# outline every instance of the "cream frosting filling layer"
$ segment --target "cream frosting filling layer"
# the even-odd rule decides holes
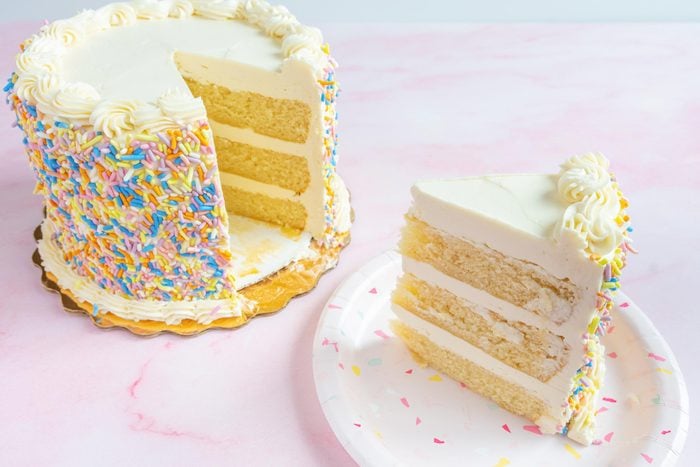
[[[209,124],[215,136],[225,138],[232,141],[241,142],[259,148],[271,150],[282,153],[292,155],[308,158],[312,149],[308,143],[300,144],[281,140],[267,136],[258,134],[249,129],[238,128],[209,119]]]
[[[254,180],[235,174],[220,172],[220,178],[222,186],[230,186],[254,193],[266,195],[275,198],[284,199],[288,199],[296,201],[300,201],[300,196],[288,189]]]
[[[480,349],[459,338],[437,326],[420,318],[399,305],[392,303],[392,310],[401,321],[440,347],[447,350],[464,359],[472,362],[491,372],[497,376],[520,386],[547,405],[550,409],[549,416],[561,423],[562,413],[562,407],[568,394],[570,384],[562,384],[561,378],[554,378],[547,383],[543,383],[535,378],[515,369],[492,357]]]
[[[560,326],[549,320],[537,314],[514,305],[494,296],[483,290],[479,289],[445,274],[429,264],[403,255],[402,258],[403,270],[414,275],[419,278],[444,289],[465,300],[496,312],[505,319],[511,321],[520,321],[529,325],[548,330],[555,334],[566,336],[579,336],[581,328],[577,319],[571,319]]]
[[[252,303],[241,296],[232,299],[216,300],[176,301],[134,300],[113,294],[99,287],[96,283],[78,275],[63,259],[60,249],[51,240],[55,228],[49,219],[45,219],[41,226],[43,238],[36,243],[41,256],[44,269],[54,275],[60,287],[71,292],[77,300],[91,303],[97,312],[110,312],[122,318],[133,321],[148,320],[163,321],[170,325],[178,324],[182,321],[190,319],[203,324],[208,324],[220,318],[241,316],[245,311],[252,308]]]

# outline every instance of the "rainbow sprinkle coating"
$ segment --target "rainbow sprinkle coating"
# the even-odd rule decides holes
[[[21,99],[13,90],[18,75],[13,74],[4,88],[7,100],[17,117],[17,125],[25,133],[24,144],[37,180],[36,192],[45,196],[46,218],[56,226],[52,240],[60,247],[67,263],[80,275],[94,281],[101,287],[126,298],[160,300],[228,299],[235,296],[234,278],[231,273],[228,220],[219,178],[211,131],[206,121],[156,133],[145,132],[112,140],[89,125],[80,126],[41,114],[34,105]],[[327,57],[324,78],[318,81],[323,111],[323,136],[324,212],[326,228],[322,237],[314,240],[327,247],[336,247],[346,240],[339,236],[336,226],[337,208],[332,182],[337,166],[337,113],[334,104],[340,89],[335,79],[336,63],[329,54],[328,44],[321,47]]]
[[[219,179],[211,132],[206,121],[154,134],[144,133],[113,141],[88,126],[80,127],[61,120],[51,121],[32,105],[20,99],[12,90],[17,76],[13,74],[5,87],[10,105],[17,115],[17,124],[24,132],[26,150],[37,179],[36,192],[44,195],[47,219],[57,227],[53,241],[60,247],[66,261],[80,275],[91,279],[105,289],[133,299],[174,300],[211,298],[216,299],[230,298],[235,294],[234,279],[228,271],[231,259],[227,227],[228,221]]]
[[[604,348],[599,339],[606,334],[610,328],[612,321],[610,313],[614,305],[614,297],[621,286],[620,278],[622,271],[626,264],[627,252],[636,253],[632,246],[629,235],[633,230],[629,223],[631,218],[625,213],[629,203],[620,190],[612,173],[611,182],[620,200],[620,210],[615,220],[618,226],[623,229],[623,239],[611,259],[593,256],[589,258],[602,268],[602,279],[601,288],[597,295],[596,308],[595,313],[582,337],[582,341],[584,348],[584,357],[583,364],[577,371],[572,380],[572,390],[567,399],[564,409],[565,419],[571,420],[570,424],[559,428],[564,435],[571,429],[572,424],[576,424],[578,429],[592,424],[595,414],[589,410],[593,407],[591,403],[601,386],[604,369]]]
[[[337,123],[338,117],[335,102],[340,91],[339,86],[335,78],[335,69],[338,65],[330,55],[329,45],[325,44],[322,49],[328,58],[326,67],[324,71],[324,79],[318,81],[321,88],[320,98],[323,105],[323,147],[324,197],[324,213],[326,229],[322,239],[318,239],[327,246],[337,246],[337,233],[334,220],[337,216],[335,201],[335,194],[331,184],[332,178],[336,176],[338,138],[337,133]]]

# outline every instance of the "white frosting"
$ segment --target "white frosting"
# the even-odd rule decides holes
[[[96,105],[100,99],[100,95],[94,87],[86,83],[80,82],[75,82],[58,87],[58,90],[52,95],[44,95],[43,97],[47,98],[46,102],[39,101],[37,107],[43,113],[56,117],[63,117],[79,124],[87,124]]]
[[[192,0],[192,4],[194,7],[194,13],[199,16],[212,19],[232,19],[240,16],[238,12],[240,8],[240,3],[236,0]]]
[[[622,243],[625,224],[619,224],[616,220],[621,210],[621,200],[616,186],[612,181],[608,171],[609,163],[601,154],[588,154],[571,158],[562,165],[558,183],[559,197],[572,204],[568,206],[556,228],[556,235],[561,236],[567,231],[577,236],[580,241],[580,248],[588,254],[612,260],[616,248]]]
[[[113,138],[123,132],[135,130],[136,124],[134,114],[139,107],[138,102],[130,101],[104,100],[97,105],[90,117],[90,122],[96,130],[101,131],[109,138]]]

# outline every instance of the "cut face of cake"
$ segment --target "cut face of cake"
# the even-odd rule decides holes
[[[560,432],[585,445],[592,441],[596,399],[604,374],[604,353],[599,338],[611,323],[609,313],[629,246],[627,204],[608,168],[608,160],[596,154],[570,158],[556,175],[503,175],[419,182],[412,188],[413,202],[400,243],[404,269],[391,300],[398,319],[393,329],[420,360],[460,381],[510,411],[532,420],[546,433]]]
[[[336,263],[340,249],[348,242],[351,217],[348,192],[336,171],[336,66],[319,30],[301,24],[286,9],[257,0],[146,0],[112,4],[48,24],[24,43],[5,90],[17,118],[37,180],[37,192],[45,197],[46,215],[38,247],[44,269],[78,304],[128,320],[160,321],[174,326],[186,320],[204,326],[225,318],[237,326],[255,313],[262,292],[253,300],[236,291],[262,282],[289,266],[308,276],[301,287],[278,283],[271,288],[274,302],[292,287],[298,294],[313,286],[319,274]]]

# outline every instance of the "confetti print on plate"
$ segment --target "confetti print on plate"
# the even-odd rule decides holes
[[[388,252],[373,260],[342,284],[325,307],[314,338],[313,365],[317,394],[330,425],[341,443],[357,462],[363,465],[465,465],[465,458],[470,466],[566,465],[589,466],[610,465],[614,460],[619,465],[672,465],[682,449],[683,434],[688,428],[688,397],[681,372],[671,350],[642,311],[623,294],[618,299],[627,306],[612,311],[616,331],[603,339],[607,349],[607,372],[603,390],[598,399],[597,431],[592,446],[583,446],[564,436],[543,434],[536,424],[508,412],[434,369],[423,367],[414,360],[399,339],[392,337],[389,322],[393,319],[389,299],[400,269],[398,254]],[[330,304],[343,304],[341,309]]]

